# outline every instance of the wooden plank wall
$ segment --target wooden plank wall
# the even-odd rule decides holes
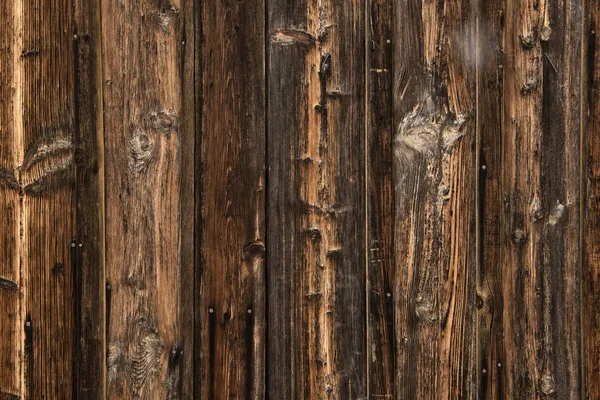
[[[0,5],[0,399],[226,399],[600,399],[600,85],[600,6],[597,1],[529,0],[363,0],[351,2],[324,0],[214,0],[5,0]]]

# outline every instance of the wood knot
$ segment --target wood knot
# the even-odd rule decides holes
[[[168,135],[177,130],[178,126],[179,117],[176,113],[162,110],[157,112],[151,112],[147,120],[146,127],[148,128]]]
[[[435,313],[434,306],[433,302],[429,299],[419,296],[416,303],[415,310],[417,317],[427,322],[432,322],[437,319]]]
[[[513,232],[512,239],[515,244],[520,244],[524,243],[527,239],[527,233],[521,229],[517,229]]]
[[[157,12],[150,14],[150,21],[156,28],[164,33],[169,33],[169,29],[172,24],[176,21],[179,15],[179,10],[173,7],[162,12]]]
[[[526,81],[523,85],[520,91],[521,95],[526,95],[530,93],[536,89],[537,87],[538,81],[537,83],[537,78],[533,76],[529,76],[526,80]]]
[[[548,395],[549,395],[555,392],[555,384],[554,379],[552,375],[546,372],[542,375],[540,382],[540,388],[543,394]]]
[[[543,213],[541,207],[541,202],[538,196],[536,195],[532,201],[530,205],[530,211],[531,219],[533,222],[538,221],[543,218]]]
[[[303,30],[295,29],[282,29],[276,31],[270,35],[270,39],[271,43],[276,43],[282,45],[289,45],[297,43],[299,44],[308,45],[315,43],[317,39],[311,34]]]
[[[548,41],[552,33],[552,29],[547,25],[546,25],[541,28],[540,37],[540,39],[543,41]]]
[[[11,280],[3,278],[0,278],[0,288],[3,288],[9,290],[18,290],[18,286],[17,283]]]
[[[246,259],[261,257],[264,255],[266,249],[263,241],[259,239],[247,244],[244,248],[244,255]]]
[[[535,47],[535,40],[533,36],[534,35],[528,35],[524,36],[519,36],[521,45],[523,49],[528,50],[530,50]]]
[[[556,206],[550,214],[548,220],[548,224],[552,226],[554,226],[561,220],[565,213],[565,206],[558,201]]]
[[[153,140],[142,130],[136,127],[130,140],[130,147],[129,168],[132,173],[139,174],[145,171],[153,155],[154,145]]]
[[[307,235],[308,234],[311,239],[311,240],[316,242],[321,240],[322,236],[321,232],[318,228],[314,227],[306,230]]]

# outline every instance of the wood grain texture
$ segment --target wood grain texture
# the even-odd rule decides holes
[[[368,269],[367,274],[368,318],[367,352],[369,397],[374,398],[394,398],[395,360],[394,300],[392,296],[395,275],[394,238],[394,180],[392,172],[392,148],[394,127],[393,120],[393,71],[394,67],[392,47],[393,33],[393,0],[368,0],[367,5],[367,88],[368,103],[367,150],[366,158],[367,168],[367,193],[368,209],[367,222]]]
[[[181,385],[182,311],[181,276],[181,179],[182,152],[181,148],[182,72],[182,19],[186,12],[179,1],[147,0],[128,1],[102,0],[101,6],[103,23],[102,36],[104,120],[106,236],[107,394],[108,398],[179,398]]]
[[[181,288],[182,298],[181,321],[181,348],[179,354],[181,385],[180,399],[194,399],[195,359],[195,341],[201,341],[196,339],[195,330],[196,273],[198,261],[196,249],[200,247],[197,226],[196,198],[199,191],[195,181],[200,174],[196,148],[197,144],[196,115],[198,108],[196,98],[196,39],[199,22],[197,12],[198,7],[195,0],[182,0],[182,7],[185,11],[182,22],[182,108],[180,129],[181,135],[181,173],[180,182],[182,190],[181,199]]]
[[[502,160],[502,143],[504,130],[502,116],[503,81],[504,69],[503,30],[505,1],[501,0],[478,2],[477,41],[477,90],[478,186],[477,190],[478,206],[478,267],[477,271],[478,347],[477,378],[479,399],[505,399],[502,363],[504,359],[503,325],[502,254],[502,223],[500,183],[504,172]]]
[[[596,399],[600,398],[600,331],[600,314],[597,309],[600,302],[600,237],[598,233],[600,226],[600,36],[600,3],[585,0],[583,13],[585,17],[582,33],[583,41],[582,74],[582,120],[584,124],[582,134],[582,181],[583,185],[582,198],[582,248],[583,255],[581,295],[582,299],[582,357],[584,389],[582,398]]]
[[[522,1],[506,3],[504,23],[504,102],[502,155],[504,170],[501,182],[501,202],[496,206],[502,209],[503,325],[505,359],[502,363],[505,396],[509,398],[578,398],[581,394],[580,357],[579,292],[580,271],[578,238],[579,232],[579,192],[580,78],[581,3],[550,0],[546,2]]]
[[[268,68],[268,156],[269,175],[268,196],[268,352],[267,385],[269,398],[285,399],[302,398],[358,399],[366,397],[366,378],[365,213],[365,167],[364,163],[365,103],[364,3],[313,0],[290,3],[271,0],[266,3],[269,11],[268,28],[269,53]]]
[[[394,137],[395,243],[396,270],[393,293],[395,312],[396,346],[396,398],[470,398],[475,396],[476,305],[476,210],[475,57],[475,4],[467,1],[453,2],[435,2],[412,0],[403,0],[394,2],[394,123],[397,130]]]
[[[37,0],[32,2],[15,3],[21,14],[22,38],[18,44],[22,55],[16,64],[20,71],[18,82],[21,104],[17,106],[22,114],[22,131],[16,135],[22,147],[18,177],[22,192],[21,205],[21,263],[25,302],[22,309],[24,313],[24,379],[27,398],[72,398],[74,391],[73,377],[74,335],[74,289],[75,261],[73,252],[76,216],[75,163],[76,146],[74,96],[74,31],[72,10],[73,2],[68,0]]]
[[[200,343],[200,398],[209,399],[243,398],[258,399],[264,398],[265,340],[265,112],[265,54],[264,41],[265,13],[264,2],[254,0],[234,3],[220,0],[201,3],[202,38],[200,78],[202,82],[200,166],[201,176],[201,233],[199,299],[197,306],[201,322]]]
[[[2,227],[0,231],[0,368],[0,398],[19,398],[23,393],[22,381],[21,377],[23,361],[21,354],[24,334],[23,330],[24,322],[21,309],[23,290],[20,267],[21,263],[20,258],[21,239],[20,234],[20,214],[21,210],[20,187],[16,174],[19,163],[20,145],[16,126],[20,125],[21,117],[15,110],[21,109],[17,106],[17,73],[14,61],[18,56],[15,41],[19,26],[13,2],[1,2],[0,7],[0,47],[0,117],[0,204]]]
[[[74,397],[81,399],[104,399],[106,378],[105,319],[104,212],[104,167],[101,83],[101,59],[100,4],[99,0],[76,0],[73,7],[74,19],[73,63],[75,99],[74,103],[76,183],[76,206],[77,220],[74,276],[75,280],[75,349],[74,362],[75,374]]]

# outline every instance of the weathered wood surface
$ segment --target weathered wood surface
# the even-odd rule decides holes
[[[508,398],[538,398],[549,395],[559,398],[577,398],[581,395],[580,276],[579,238],[580,182],[580,91],[582,10],[580,3],[555,1],[541,2],[524,0],[517,2],[507,2],[504,12],[503,49],[503,94],[502,175],[496,209],[500,213],[503,311],[502,330],[504,341],[504,360],[497,360],[502,369],[503,393]]]
[[[476,11],[474,2],[464,1],[443,4],[413,0],[401,0],[394,3],[393,75],[394,85],[394,128],[393,157],[395,206],[394,249],[396,260],[393,289],[396,351],[395,398],[434,398],[443,393],[451,398],[474,398],[476,383],[475,365],[476,353],[475,283],[477,270],[475,225],[476,219],[476,174],[475,55]]]
[[[180,177],[182,158],[181,138],[182,80],[182,19],[188,10],[182,10],[180,1],[169,2],[149,0],[127,1],[101,0],[102,21],[112,21],[102,25],[102,71],[105,178],[106,319],[107,375],[107,397],[112,398],[179,398],[181,383],[182,319],[181,262],[180,201],[182,194]]]
[[[599,128],[600,3],[589,0],[494,0],[490,1],[368,0],[344,3],[325,0],[210,1],[176,0],[6,0],[0,10],[0,399],[124,398],[417,399],[429,398],[482,399],[600,399],[599,224],[600,137]]]
[[[20,232],[21,209],[20,185],[16,176],[17,167],[20,162],[19,157],[22,153],[19,137],[21,117],[16,108],[19,101],[16,89],[18,74],[18,56],[15,49],[15,37],[19,27],[14,3],[10,2],[1,2],[0,7],[0,48],[0,110],[0,205],[2,226],[0,230],[0,321],[0,370],[5,371],[0,374],[0,398],[20,397],[23,393],[22,380],[22,372],[24,361],[21,351],[24,337],[24,320],[22,312],[23,298],[23,281],[21,277],[21,258],[22,244]]]
[[[389,398],[394,395],[395,367],[395,358],[394,301],[392,294],[395,279],[394,224],[394,180],[392,166],[392,147],[395,130],[393,122],[393,35],[394,31],[393,20],[393,0],[369,0],[367,6],[367,97],[367,146],[365,155],[367,171],[367,243],[367,362],[368,388],[371,398]]]
[[[582,84],[581,88],[583,133],[582,138],[582,205],[582,246],[583,260],[581,281],[582,315],[582,352],[584,389],[581,394],[583,398],[596,399],[600,398],[600,331],[600,315],[597,310],[600,303],[600,234],[600,164],[600,6],[595,1],[585,1],[582,13],[584,20],[582,34],[583,41],[582,46],[584,56],[582,58]]]
[[[76,0],[73,5],[74,21],[73,33],[74,75],[74,102],[76,178],[75,182],[77,197],[75,243],[75,323],[74,388],[76,397],[82,399],[104,399],[106,392],[105,386],[106,372],[105,326],[104,211],[104,197],[103,188],[104,172],[102,92],[100,15],[99,0]]]
[[[366,397],[365,365],[366,361],[365,242],[365,170],[364,159],[365,137],[364,70],[365,66],[364,27],[364,2],[299,1],[292,4],[271,0],[267,4],[269,19],[267,25],[269,55],[268,64],[268,165],[269,169],[267,245],[268,285],[267,383],[268,397],[280,399],[311,398],[328,398],[345,399]]]
[[[239,398],[259,399],[264,397],[265,343],[265,210],[266,185],[265,174],[265,58],[264,37],[265,17],[264,2],[254,0],[233,4],[227,1],[219,0],[201,3],[202,48],[197,56],[201,59],[197,79],[201,79],[201,94],[200,195],[201,208],[200,227],[201,237],[199,290],[196,308],[200,322],[200,349],[196,364],[199,369],[197,393],[200,398],[213,399]]]
[[[500,183],[503,175],[502,146],[504,128],[502,123],[504,66],[503,61],[503,46],[504,0],[478,2],[478,19],[476,36],[477,68],[477,92],[478,96],[476,108],[477,118],[477,166],[478,170],[477,205],[478,209],[477,220],[478,226],[477,257],[478,261],[477,280],[477,305],[478,315],[477,334],[478,356],[477,365],[478,395],[480,399],[500,399],[505,397],[502,363],[504,359],[503,320],[503,307],[504,299],[502,290],[503,274],[502,262],[501,205]]]

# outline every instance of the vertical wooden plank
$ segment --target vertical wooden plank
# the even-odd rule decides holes
[[[182,342],[181,243],[181,175],[182,151],[181,147],[182,73],[182,19],[187,12],[178,0],[138,0],[123,2],[116,0],[101,0],[102,34],[106,208],[107,346],[107,395],[111,398],[179,398],[181,385],[180,368]]]
[[[74,243],[76,207],[75,178],[75,149],[76,145],[74,97],[73,2],[69,0],[36,0],[21,3],[22,36],[19,45],[21,52],[19,63],[21,92],[19,110],[22,115],[22,133],[16,135],[22,150],[16,152],[20,160],[18,176],[22,192],[21,228],[22,236],[21,266],[26,300],[23,308],[25,316],[24,364],[27,398],[69,398],[73,397],[74,317],[74,276],[75,272]]]
[[[105,297],[104,234],[104,186],[102,103],[101,90],[102,86],[101,65],[100,4],[99,0],[75,0],[73,9],[74,17],[74,111],[76,151],[75,155],[76,167],[77,212],[75,289],[76,312],[75,316],[75,345],[76,353],[73,360],[75,367],[75,397],[82,399],[105,399],[105,391],[106,352],[105,345]]]
[[[584,19],[582,51],[584,51],[582,59],[582,120],[584,124],[582,138],[582,180],[583,184],[582,199],[582,250],[583,254],[582,277],[582,358],[584,385],[583,398],[593,399],[600,398],[600,351],[600,313],[597,308],[600,303],[600,237],[598,233],[600,226],[600,86],[600,18],[600,6],[598,2],[585,0],[583,13]]]
[[[468,1],[446,2],[411,0],[402,0],[394,2],[394,120],[397,130],[394,140],[395,238],[396,273],[394,291],[396,342],[396,399],[448,397],[453,398],[471,398],[475,396],[476,257],[476,211],[475,56],[475,5]]]
[[[199,164],[196,159],[199,153],[195,150],[197,145],[196,134],[196,114],[198,109],[196,99],[196,30],[199,23],[196,1],[192,0],[182,0],[182,7],[185,12],[182,23],[182,93],[181,139],[182,159],[181,186],[182,190],[181,203],[181,269],[182,313],[181,324],[182,346],[179,352],[173,353],[172,366],[176,362],[180,363],[181,389],[181,399],[194,399],[195,359],[195,342],[200,340],[195,338],[195,308],[196,298],[200,296],[195,289],[198,259],[196,247],[200,245],[197,223],[196,200],[198,189],[196,185],[196,180],[200,173],[198,169]],[[180,361],[175,356],[181,357]]]
[[[307,398],[328,398],[351,399],[366,397],[366,345],[365,174],[365,58],[364,3],[309,0],[290,3],[268,0],[269,59],[268,64],[268,266],[268,397],[276,399]]]
[[[0,204],[2,227],[0,231],[0,321],[0,371],[0,399],[22,398],[23,392],[21,381],[22,356],[20,354],[23,342],[22,296],[23,292],[20,270],[20,254],[21,240],[19,231],[20,223],[20,185],[17,179],[17,168],[19,164],[17,147],[18,143],[15,125],[20,124],[20,116],[14,111],[19,108],[15,103],[17,84],[15,80],[15,57],[18,57],[15,40],[18,32],[14,1],[5,1],[0,4],[0,75],[0,143]]]
[[[483,399],[505,399],[502,363],[504,359],[503,318],[502,244],[501,179],[504,172],[502,161],[502,148],[503,128],[502,121],[503,75],[503,56],[504,0],[478,2],[477,35],[477,93],[478,179],[478,253],[477,298],[478,320],[478,359],[477,366],[478,398]]]
[[[504,313],[503,317],[505,349],[505,397],[510,398],[578,398],[581,394],[580,357],[579,289],[580,273],[579,248],[579,168],[581,37],[581,3],[550,0],[543,2],[525,0],[507,3],[504,21],[504,132],[502,154],[505,166],[501,184],[502,230],[502,248]]]
[[[368,210],[367,241],[368,251],[367,300],[368,314],[367,353],[369,394],[371,398],[394,398],[395,358],[394,302],[392,295],[395,277],[394,238],[394,185],[392,172],[393,112],[393,54],[392,50],[393,30],[393,0],[369,0],[367,6],[367,78],[368,109],[367,142],[367,192]]]
[[[201,319],[200,382],[200,399],[248,398],[259,399],[264,397],[265,339],[265,103],[265,56],[264,43],[265,9],[263,0],[236,2],[218,0],[202,2],[202,22],[201,77],[202,81],[201,150],[201,265],[199,315]]]

